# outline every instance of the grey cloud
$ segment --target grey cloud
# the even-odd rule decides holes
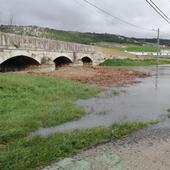
[[[0,0],[0,24],[9,24],[9,19],[11,14],[13,15],[15,24],[20,25],[35,25],[60,29],[78,31],[89,32],[106,32],[110,33],[121,34],[129,36],[146,37],[152,37],[156,35],[154,33],[134,28],[108,16],[99,11],[83,2],[83,0]],[[146,4],[145,0],[88,0],[105,9],[111,13],[129,22],[139,26],[149,28],[153,28],[157,29],[160,26],[161,30],[170,34],[170,26],[164,21]],[[167,13],[165,14],[170,15],[170,2],[167,0],[162,1],[160,0],[153,0]],[[161,35],[165,38],[170,38],[170,36],[165,36]]]

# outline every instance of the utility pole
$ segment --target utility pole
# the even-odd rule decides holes
[[[160,29],[158,27],[157,36],[157,65],[159,65],[159,59],[160,45]]]
[[[9,19],[9,23],[11,27],[14,23],[14,17],[13,13],[10,13]]]

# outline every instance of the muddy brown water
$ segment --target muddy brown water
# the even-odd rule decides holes
[[[158,119],[164,116],[168,113],[167,111],[170,107],[170,67],[168,64],[167,66],[151,67],[143,67],[133,68],[141,71],[142,70],[149,72],[153,75],[149,78],[141,79],[141,83],[136,84],[121,88],[118,88],[115,90],[120,91],[120,95],[114,97],[113,91],[114,89],[110,89],[103,92],[92,98],[84,100],[79,100],[75,102],[78,105],[84,107],[87,114],[82,118],[80,120],[68,122],[57,126],[46,128],[41,128],[31,134],[32,135],[36,135],[47,136],[53,134],[57,132],[64,132],[71,131],[77,129],[82,129],[93,128],[99,126],[104,126],[108,127],[114,123],[136,121],[136,120],[143,121],[153,121]]]

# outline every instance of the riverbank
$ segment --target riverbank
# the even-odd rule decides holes
[[[36,75],[31,73],[27,74],[24,72],[22,73],[10,73],[0,74],[0,98],[1,96],[0,105],[0,113],[1,117],[0,122],[0,169],[7,170],[23,170],[36,168],[42,166],[48,165],[52,162],[76,153],[83,149],[93,146],[103,141],[120,138],[145,126],[146,124],[142,122],[136,122],[116,124],[107,128],[105,127],[100,127],[84,130],[78,130],[68,133],[56,133],[47,137],[37,136],[31,137],[30,133],[41,127],[49,127],[74,120],[78,120],[86,114],[84,108],[73,103],[79,99],[84,99],[92,97],[103,90],[103,88],[92,85],[87,85],[77,82],[69,80],[65,80],[58,77],[42,75],[40,74]],[[139,76],[135,74],[128,80],[133,80]],[[137,71],[132,71],[127,75],[132,75]],[[143,77],[144,73],[136,72]],[[114,91],[112,95],[116,95]],[[114,68],[111,72],[114,73]],[[124,71],[124,77],[125,75],[125,69]]]
[[[154,59],[128,59],[129,58],[125,59],[121,59],[113,58],[114,59],[109,59],[104,61],[104,62],[99,65],[104,66],[150,66],[160,64],[158,65],[170,64],[170,59],[160,58],[158,62],[156,58]]]

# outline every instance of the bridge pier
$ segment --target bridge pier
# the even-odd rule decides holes
[[[40,65],[37,69],[39,69],[41,71],[48,72],[57,70],[56,69],[55,63],[51,63],[53,64],[44,64]]]

